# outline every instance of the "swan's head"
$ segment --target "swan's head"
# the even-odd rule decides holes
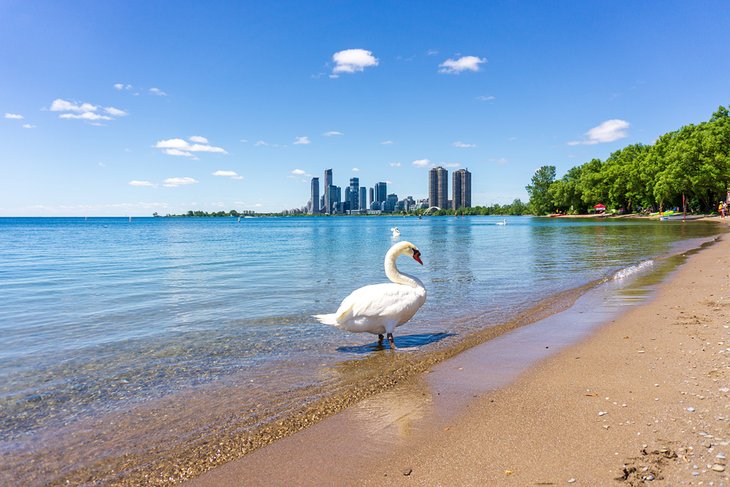
[[[413,244],[409,242],[401,242],[393,246],[392,250],[396,251],[398,255],[403,255],[410,256],[420,264],[423,265],[423,263],[420,257],[421,253],[419,249]]]

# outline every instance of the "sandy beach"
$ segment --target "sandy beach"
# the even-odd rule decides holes
[[[546,323],[556,331],[554,340],[529,331],[541,323],[520,329],[486,343],[438,365],[416,379],[368,399],[305,430],[212,470],[188,483],[194,485],[595,485],[658,483],[662,485],[730,485],[727,467],[730,445],[730,239],[724,234],[716,243],[690,257],[659,288],[649,301],[613,318],[601,326],[589,329],[579,341],[561,332],[560,322]],[[523,363],[512,368],[508,359],[515,347],[529,352],[535,363],[525,371]],[[591,311],[573,310],[572,320]]]

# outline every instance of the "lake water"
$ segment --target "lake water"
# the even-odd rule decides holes
[[[401,237],[419,246],[425,266],[401,258],[398,268],[423,280],[429,299],[411,322],[396,330],[396,340],[405,356],[446,349],[481,329],[507,321],[550,296],[613,276],[643,272],[658,257],[695,247],[719,233],[720,227],[711,223],[512,217],[500,226],[501,217],[408,217],[317,218],[216,218],[206,219],[140,218],[0,218],[0,456],[0,485],[38,485],[70,479],[75,483],[101,478],[111,482],[122,480],[126,472],[143,471],[150,458],[172,458],[176,455],[205,455],[212,447],[190,451],[190,445],[206,445],[206,438],[263,427],[308,402],[342,392],[347,368],[387,352],[376,347],[373,335],[348,333],[316,322],[312,314],[333,312],[349,291],[370,283],[384,282],[383,256],[394,241],[389,228],[399,226]]]

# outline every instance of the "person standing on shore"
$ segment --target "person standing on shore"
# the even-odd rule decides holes
[[[720,214],[722,219],[725,219],[726,207],[727,209],[726,203],[722,201],[720,201],[718,207],[718,211]]]

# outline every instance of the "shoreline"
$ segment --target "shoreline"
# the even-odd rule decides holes
[[[277,414],[275,408],[255,408],[250,421],[235,411],[247,411],[248,381],[229,380],[220,384],[213,384],[194,397],[171,396],[80,423],[82,431],[70,430],[61,438],[63,449],[56,451],[50,448],[40,452],[44,470],[28,455],[6,458],[11,466],[15,461],[19,472],[27,472],[26,481],[54,485],[99,482],[123,485],[167,485],[196,477],[207,471],[216,471],[227,463],[254,455],[291,438],[300,436],[352,410],[368,418],[368,407],[374,407],[379,415],[389,416],[388,408],[377,405],[382,396],[391,396],[407,419],[413,417],[407,411],[409,402],[398,390],[411,387],[428,377],[420,387],[429,393],[428,384],[439,364],[468,356],[472,348],[489,343],[498,344],[502,335],[510,335],[527,326],[573,308],[576,301],[606,281],[601,278],[582,286],[550,295],[539,302],[533,302],[505,321],[494,321],[486,329],[463,336],[456,344],[449,341],[428,350],[403,348],[394,355],[387,351],[344,362],[323,372],[349,379],[333,390],[312,388],[287,396],[287,409]],[[82,445],[95,444],[100,452],[106,452],[91,462],[75,462],[87,451]],[[450,396],[459,396],[457,409],[452,401],[446,408],[450,417],[471,397],[471,391],[455,393],[452,389]],[[156,426],[164,425],[165,436],[158,435],[139,444],[139,440]],[[198,424],[210,424],[212,429],[189,428]],[[513,381],[514,377],[506,377],[495,389]],[[419,429],[408,419],[408,429]],[[164,443],[154,442],[162,437],[167,439]],[[512,355],[525,355],[521,349]],[[597,313],[588,308],[591,318]]]
[[[454,416],[433,406],[438,395],[465,395],[471,381],[462,379],[470,374],[484,375],[485,370],[467,356],[469,351],[439,364],[428,373],[392,391],[383,392],[292,436],[215,469],[188,483],[193,486],[274,484],[287,480],[303,485],[330,483],[369,485],[491,485],[563,484],[573,479],[579,485],[603,485],[623,476],[629,486],[650,478],[727,483],[724,458],[728,453],[728,369],[719,362],[727,357],[729,297],[727,270],[730,262],[730,240],[723,234],[715,244],[692,256],[660,284],[655,296],[642,306],[630,310],[593,331],[590,336],[529,368],[510,384],[487,393],[474,392],[461,412]],[[345,462],[347,469],[331,460],[341,454],[354,427],[364,429],[366,441]],[[422,404],[408,399],[420,394],[433,396]],[[314,446],[325,450],[305,461]],[[445,385],[456,382],[464,387],[450,390]],[[429,379],[440,374],[444,377],[429,385]],[[425,417],[431,426],[422,428]]]

